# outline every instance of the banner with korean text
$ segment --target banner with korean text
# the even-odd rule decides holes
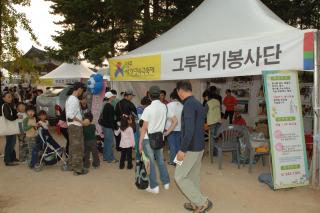
[[[111,80],[118,81],[143,81],[166,80],[199,79],[240,76],[257,75],[261,75],[261,70],[300,70],[313,71],[314,51],[314,32],[298,31],[294,30],[248,38],[242,38],[196,45],[180,48],[162,51],[158,53],[147,53],[143,55],[135,55],[134,52],[126,55],[110,59],[110,70]]]
[[[274,188],[277,189],[295,187],[308,185],[308,167],[305,144],[304,133],[299,86],[298,77],[298,73],[295,71],[263,71],[264,84],[267,109],[271,151],[272,159],[272,167]]]

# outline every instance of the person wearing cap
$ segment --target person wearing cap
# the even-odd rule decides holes
[[[164,162],[163,152],[163,148],[159,149],[152,149],[150,144],[149,137],[145,137],[154,133],[164,132],[167,117],[166,115],[168,110],[165,104],[160,101],[160,88],[157,86],[152,86],[149,90],[149,94],[152,101],[151,105],[145,108],[140,119],[144,122],[141,128],[139,144],[139,149],[140,153],[144,151],[145,155],[150,159],[150,164],[149,187],[145,190],[150,193],[159,194],[159,185],[157,180],[156,169],[156,163],[157,163],[160,175],[160,178],[165,190],[168,190],[170,185],[170,181],[168,173],[167,168]]]
[[[132,102],[133,97],[135,96],[132,90],[126,90],[124,94],[124,98],[116,104],[115,110],[117,119],[117,121],[120,121],[123,114],[130,116],[131,115],[135,117],[137,117],[137,111],[135,106]]]
[[[104,106],[100,116],[101,120],[100,122],[99,122],[102,127],[102,128],[104,135],[103,159],[109,163],[114,163],[118,162],[115,158],[113,152],[112,147],[114,143],[114,134],[113,130],[115,129],[115,116],[114,107],[112,106],[112,102],[115,97],[113,93],[109,91],[105,94],[105,98],[108,100]]]
[[[74,175],[83,175],[88,173],[88,170],[84,169],[83,161],[84,153],[84,147],[83,124],[83,120],[81,112],[79,97],[83,94],[85,87],[81,82],[76,82],[72,88],[72,94],[68,98],[66,102],[66,116],[68,128],[69,138],[69,151],[68,166],[68,170],[73,170]]]

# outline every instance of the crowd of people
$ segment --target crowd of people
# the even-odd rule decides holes
[[[200,174],[201,164],[204,148],[204,124],[207,123],[212,133],[211,143],[215,143],[222,119],[229,120],[229,124],[247,125],[240,113],[235,113],[236,99],[228,89],[223,100],[217,88],[213,85],[203,93],[204,103],[202,104],[192,96],[192,84],[188,81],[177,82],[177,86],[170,94],[170,101],[166,100],[166,91],[162,90],[157,86],[152,86],[141,100],[141,105],[136,107],[132,101],[135,95],[131,89],[121,93],[122,99],[117,99],[117,91],[108,89],[105,94],[105,98],[98,121],[103,131],[103,161],[111,164],[119,163],[119,169],[132,169],[134,165],[133,159],[140,160],[142,152],[150,161],[149,186],[145,191],[156,194],[161,191],[157,179],[157,167],[164,190],[170,189],[170,179],[163,152],[163,146],[154,148],[159,136],[166,139],[169,149],[168,165],[176,167],[174,178],[178,186],[190,202],[184,204],[184,208],[197,212],[205,212],[212,207],[212,202],[200,192]],[[85,84],[78,82],[73,85],[65,105],[65,110],[58,109],[57,113],[59,120],[57,125],[66,140],[67,165],[64,170],[72,171],[75,176],[88,174],[91,164],[94,169],[100,168],[100,160],[97,145],[96,126],[93,122],[93,116],[84,96]],[[6,166],[16,166],[17,162],[26,163],[32,169],[39,160],[38,152],[33,151],[37,149],[38,137],[38,128],[49,130],[46,112],[42,110],[36,114],[36,97],[42,94],[42,90],[23,89],[21,87],[3,90],[0,115],[9,120],[21,119],[23,132],[17,135],[7,135],[4,160]],[[18,160],[15,151],[16,136],[18,137],[19,145],[19,153]],[[115,151],[121,152],[120,162],[116,157]],[[226,111],[222,114],[222,105],[225,106]],[[92,162],[89,161],[92,154]]]

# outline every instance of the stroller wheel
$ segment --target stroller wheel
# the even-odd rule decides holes
[[[66,163],[65,163],[61,166],[61,170],[64,171],[73,171],[71,170],[70,169]]]
[[[34,166],[34,170],[37,172],[40,172],[42,170],[42,166],[38,163]]]

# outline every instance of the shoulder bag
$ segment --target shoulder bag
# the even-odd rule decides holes
[[[164,147],[164,134],[163,134],[165,129],[165,125],[164,128],[162,132],[159,132],[148,134],[150,145],[152,149],[156,150],[160,149]],[[167,110],[166,113],[166,117],[165,122],[167,119],[167,117],[168,109],[166,105]]]
[[[0,116],[0,136],[13,135],[19,134],[22,133],[22,124],[18,119],[14,121],[11,121],[5,118],[4,113],[4,105],[6,104],[3,104],[1,108],[2,112],[2,116]],[[13,113],[10,107],[11,113],[11,114]]]

